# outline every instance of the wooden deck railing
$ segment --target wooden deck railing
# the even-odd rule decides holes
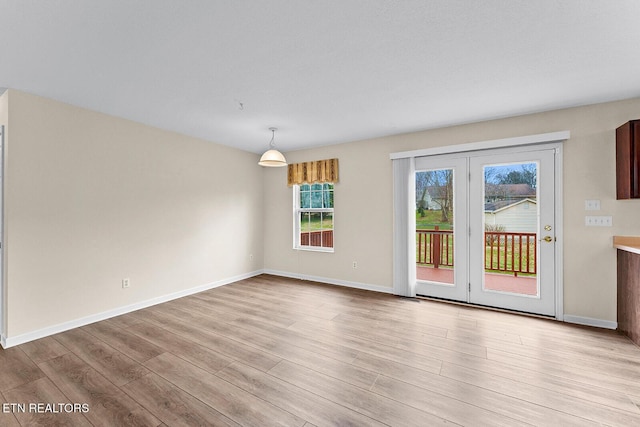
[[[512,273],[516,276],[520,273],[529,274],[536,274],[536,264],[537,244],[536,233],[492,232],[486,231],[485,236],[485,271]],[[440,230],[438,226],[433,229],[416,229],[416,264],[427,265],[437,268],[441,266],[454,267],[454,242],[452,230]]]
[[[536,266],[537,242],[536,233],[491,232],[485,231],[485,270],[488,270],[513,273],[516,277],[519,273],[536,274]]]
[[[318,230],[320,231],[302,232],[300,234],[300,246],[309,246],[333,248],[333,230]]]
[[[442,265],[447,266],[453,266],[453,230],[440,230],[438,226],[431,230],[416,230],[416,241],[417,245],[416,252],[418,264],[423,264],[432,265],[435,269]]]

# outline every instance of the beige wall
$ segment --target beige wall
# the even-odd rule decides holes
[[[612,246],[612,235],[640,235],[640,201],[615,201],[615,128],[627,121],[640,117],[640,98],[622,101],[516,117],[312,149],[286,153],[289,163],[337,157],[340,162],[340,183],[336,185],[335,204],[335,254],[296,251],[292,249],[292,191],[286,185],[286,171],[277,169],[265,171],[266,223],[270,225],[265,230],[265,269],[303,276],[320,277],[343,282],[354,282],[388,289],[392,288],[392,182],[390,153],[426,148],[567,130],[572,138],[564,144],[564,243],[564,315],[616,322],[616,253]],[[601,199],[601,212],[588,214],[612,215],[614,227],[584,227],[584,199]],[[358,261],[358,269],[352,269],[352,261]]]
[[[7,145],[6,235],[8,311],[7,334],[9,338],[178,292],[258,271],[263,267],[262,219],[259,214],[263,204],[261,180],[262,169],[258,167],[256,155],[15,91],[10,91],[11,138]],[[123,290],[120,281],[130,277],[132,287]]]

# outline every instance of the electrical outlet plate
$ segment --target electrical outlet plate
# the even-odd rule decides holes
[[[122,279],[122,288],[129,288],[130,286],[130,279],[128,278],[124,278],[126,279]]]
[[[588,226],[612,227],[612,216],[585,216],[585,225]]]

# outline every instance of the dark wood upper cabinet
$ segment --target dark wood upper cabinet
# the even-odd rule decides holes
[[[632,120],[617,128],[616,131],[616,183],[617,199],[625,199],[640,198],[640,120]]]

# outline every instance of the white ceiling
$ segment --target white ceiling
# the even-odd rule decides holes
[[[278,127],[276,146],[287,151],[540,111],[640,96],[640,0],[480,0],[232,0],[200,1],[60,0],[52,1],[0,0],[0,87],[20,90],[257,153],[265,150],[271,137],[268,127]]]

